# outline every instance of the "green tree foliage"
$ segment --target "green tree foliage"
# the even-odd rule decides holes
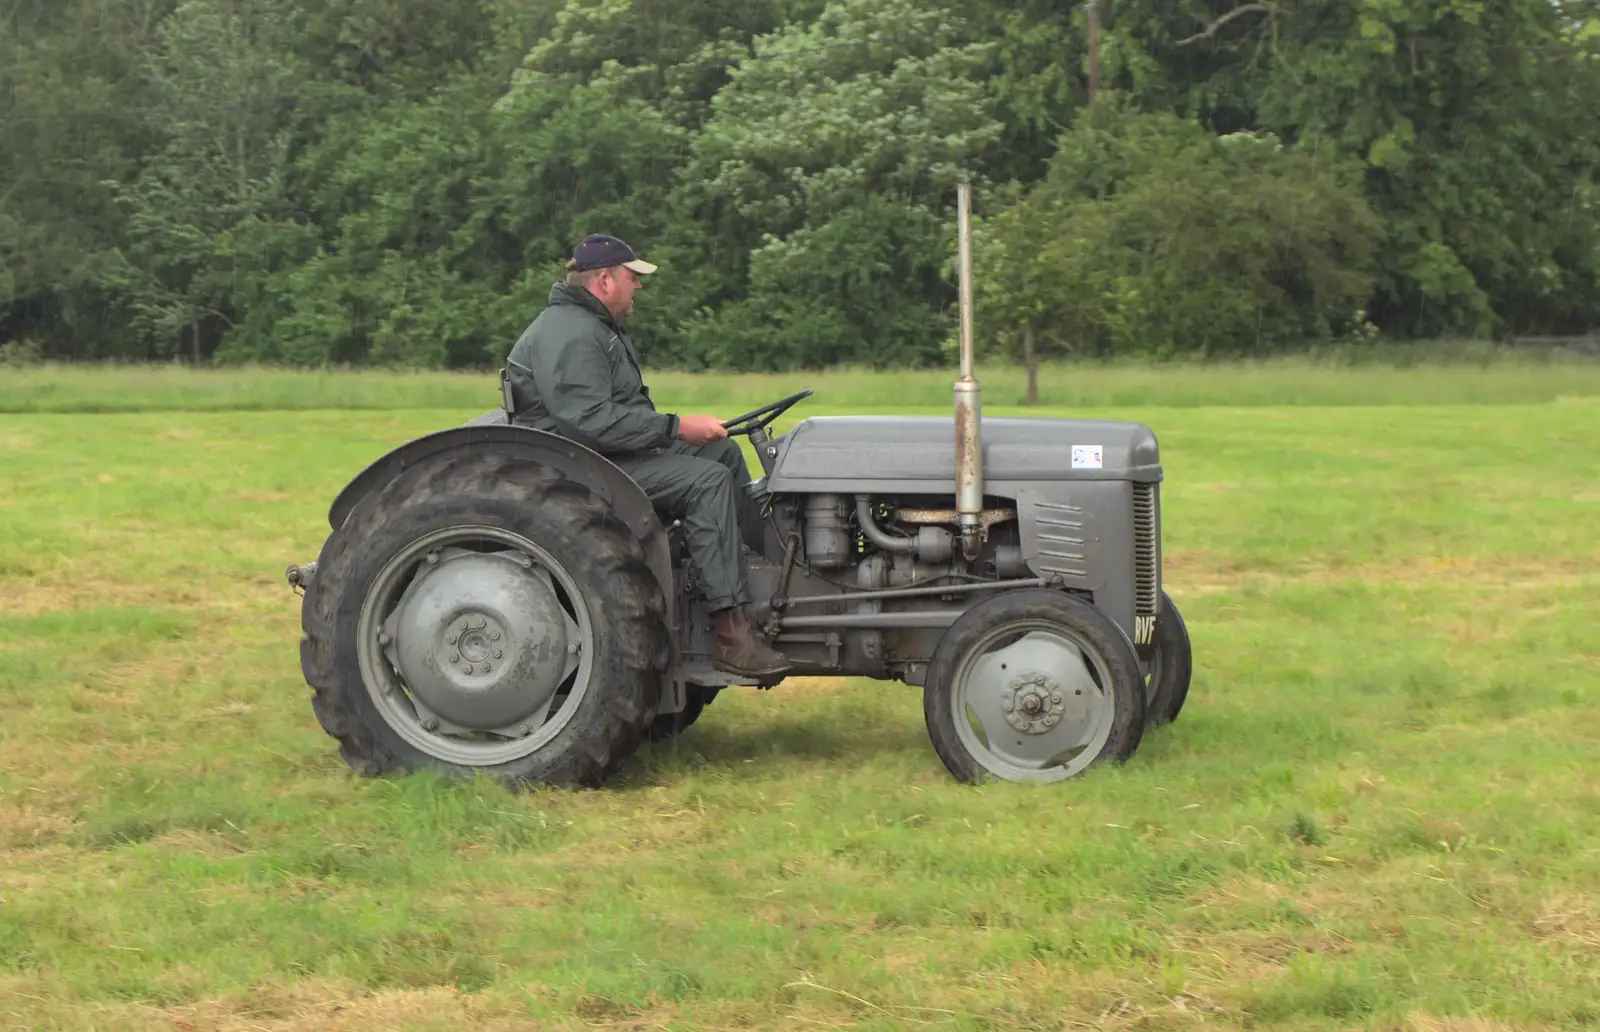
[[[1598,20],[1594,0],[1566,3],[1543,0],[1376,0],[1167,5],[1141,0],[1115,15],[1107,57],[1118,80],[1134,82],[1140,106],[1190,113],[1217,132],[1263,128],[1288,142],[1359,158],[1367,166],[1362,190],[1389,227],[1371,309],[1385,331],[1396,336],[1582,331],[1600,321],[1600,279],[1595,268],[1600,226],[1593,203],[1600,154],[1600,68],[1595,47],[1579,38]]]
[[[486,0],[0,0],[0,344],[49,357],[467,366],[495,363],[538,309],[576,239],[595,230],[623,235],[663,267],[640,298],[636,332],[648,362],[773,370],[843,362],[896,367],[946,361],[954,332],[954,201],[957,182],[976,183],[979,340],[1021,354],[1259,354],[1374,330],[1396,339],[1447,334],[1582,333],[1600,325],[1600,0],[1115,0],[1100,3],[1100,96],[1088,99],[1087,10],[1076,0]]]
[[[133,178],[140,156],[159,143],[159,133],[144,120],[71,116],[73,112],[119,110],[148,102],[141,66],[175,0],[90,0],[69,4],[0,0],[0,340],[36,340],[51,355],[107,357],[136,351],[114,297],[100,287],[100,271],[110,250],[121,238],[122,220],[102,180]]]
[[[572,76],[584,82],[600,75],[617,80],[624,96],[649,102],[675,123],[693,128],[704,120],[711,101],[728,81],[728,69],[748,53],[751,40],[796,20],[809,20],[820,8],[822,0],[699,0],[695,4],[668,0],[569,0],[547,9],[550,15],[521,23],[545,25],[543,34],[526,40],[523,65],[529,72]]]
[[[1003,133],[978,72],[991,50],[958,4],[944,6],[911,0],[834,0],[814,23],[786,29],[758,41],[755,59],[742,65],[715,99],[677,197],[701,231],[699,253],[686,256],[697,266],[722,272],[701,298],[695,332],[707,361],[744,367],[771,368],[852,359],[887,365],[921,361],[936,353],[950,291],[938,274],[950,242],[943,212],[957,183]]]
[[[1347,333],[1363,322],[1362,304],[1370,295],[1382,228],[1347,171],[1311,151],[1286,149],[1271,135],[1242,132],[1219,136],[1174,115],[1125,112],[1113,96],[1099,104],[1064,136],[1046,179],[975,231],[975,276],[982,324],[1013,350],[1022,350],[1032,337],[1040,351],[1088,354],[1262,354]]]
[[[133,182],[106,184],[126,215],[122,241],[100,272],[100,284],[124,301],[133,314],[130,329],[146,353],[174,352],[186,337],[196,361],[215,348],[206,344],[234,327],[242,308],[240,294],[260,275],[250,225],[275,214],[284,206],[289,137],[283,99],[302,71],[287,51],[292,10],[285,0],[185,0],[162,22],[144,70],[153,102],[150,122],[163,135]],[[232,98],[231,106],[218,107],[218,97]]]
[[[511,10],[497,6],[493,0],[362,0],[298,0],[300,36],[290,44],[321,82],[390,92],[401,90],[425,91],[487,66],[492,69],[507,56],[496,44],[498,16]],[[523,13],[520,23],[529,27],[549,24],[548,19]]]

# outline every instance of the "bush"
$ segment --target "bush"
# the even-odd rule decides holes
[[[0,366],[16,368],[40,364],[43,360],[43,348],[38,342],[30,338],[22,338],[14,341],[0,342]]]
[[[1030,320],[1044,353],[1234,356],[1271,353],[1366,332],[1361,311],[1372,291],[1374,263],[1384,227],[1366,204],[1350,173],[1313,153],[1286,147],[1269,134],[1212,135],[1196,123],[1172,116],[1123,111],[1114,100],[1086,114],[1062,140],[1047,178],[983,226],[979,256],[984,325],[1015,343]]]

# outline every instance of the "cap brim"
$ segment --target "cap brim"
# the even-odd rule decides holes
[[[651,263],[641,260],[635,260],[623,263],[624,267],[642,275],[648,275],[656,272],[658,267]]]

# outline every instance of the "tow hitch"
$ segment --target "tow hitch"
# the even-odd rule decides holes
[[[313,586],[317,565],[314,561],[305,565],[291,564],[286,571],[286,578],[291,587],[298,594],[302,594]]]

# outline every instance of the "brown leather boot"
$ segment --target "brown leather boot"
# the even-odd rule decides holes
[[[789,661],[759,639],[743,606],[736,605],[713,614],[713,621],[717,642],[714,654],[714,665],[719,669],[746,676],[762,676],[783,673],[791,667]]]

